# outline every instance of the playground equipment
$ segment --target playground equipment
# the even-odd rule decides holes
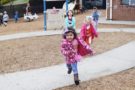
[[[39,16],[35,13],[34,15],[30,14],[26,15],[25,13],[24,15],[24,20],[29,22],[35,20],[39,18]]]
[[[73,1],[69,3],[68,4],[68,10],[71,10],[75,13],[79,13],[81,10],[83,12],[84,9],[80,7],[80,3],[78,2],[75,1],[77,0]],[[65,13],[64,15],[66,15],[67,10],[66,12],[66,6],[67,2],[66,1],[63,5],[63,9]]]
[[[47,9],[47,14],[46,12],[47,16],[46,18],[47,22],[47,26],[46,24],[47,27],[47,30],[62,30],[64,27],[64,16],[63,9],[56,9],[55,11],[52,9]]]
[[[68,10],[73,10],[75,7],[76,6],[76,2],[70,2],[68,5]],[[63,10],[66,11],[66,1],[63,5]]]

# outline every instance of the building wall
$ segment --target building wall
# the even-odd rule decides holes
[[[106,15],[107,19],[110,19],[110,0],[106,0]]]
[[[112,20],[128,20],[135,21],[135,6],[122,5],[121,2],[121,0],[112,0]],[[108,18],[109,15],[107,15],[107,18]],[[108,13],[107,14],[110,12],[108,10]]]

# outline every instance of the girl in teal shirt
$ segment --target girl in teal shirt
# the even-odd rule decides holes
[[[67,17],[65,19],[65,24],[66,28],[71,27],[75,29],[76,29],[76,24],[75,17],[73,17],[73,15],[72,10],[69,10],[68,13]]]

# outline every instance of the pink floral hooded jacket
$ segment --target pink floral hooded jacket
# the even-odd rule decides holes
[[[83,40],[87,42],[88,44],[87,39],[90,37],[86,34],[91,34],[92,39],[94,39],[94,37],[98,37],[98,34],[92,24],[90,24],[90,26],[89,33],[85,32],[87,31],[87,24],[85,22],[81,28],[80,37],[84,39]]]
[[[77,50],[74,48],[73,43],[68,41],[65,39],[62,40],[61,47],[61,53],[65,56],[66,60],[66,63],[69,64],[74,63],[80,61],[82,55],[83,56],[88,54],[92,54],[93,52],[91,48],[82,40],[84,39],[78,38],[76,39],[74,40],[76,40],[78,44],[76,45],[78,45]]]

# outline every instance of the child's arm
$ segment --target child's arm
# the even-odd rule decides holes
[[[68,18],[66,16],[65,21],[65,25],[67,29],[68,26]]]
[[[72,42],[74,50],[75,51],[77,52],[78,50],[78,43],[77,39],[74,39]]]
[[[91,24],[92,34],[93,39],[94,37],[98,37],[98,34],[96,30],[95,29],[93,24]]]
[[[73,19],[72,24],[73,28],[75,29],[76,28],[75,24],[76,26],[76,22],[75,17],[72,17],[72,21]]]
[[[88,54],[93,54],[93,50],[92,49],[82,38],[78,37],[78,39],[80,43],[81,44],[82,44],[85,49],[88,49],[86,50],[90,53]]]
[[[81,28],[80,35],[80,37],[84,40],[85,40],[86,34],[86,25],[84,23]]]

